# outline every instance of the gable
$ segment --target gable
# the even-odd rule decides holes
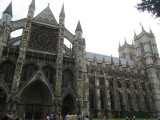
[[[36,21],[49,24],[54,25],[58,25],[58,24],[50,8],[49,7],[49,6],[46,8],[34,18],[34,21]]]

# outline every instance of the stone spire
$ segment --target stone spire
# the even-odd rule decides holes
[[[12,1],[8,6],[3,13],[7,13],[11,15],[12,17]]]
[[[127,44],[126,38],[124,38],[125,40],[125,44]]]
[[[146,32],[142,24],[142,33]]]
[[[121,47],[120,42],[119,40],[119,49]]]
[[[103,63],[105,63],[105,57],[103,55],[102,62]]]
[[[31,8],[35,9],[35,0],[32,0],[31,5],[30,3],[29,9],[31,9]]]
[[[80,31],[83,32],[81,26],[80,22],[79,20],[77,26],[76,31]]]
[[[151,29],[150,27],[150,34],[154,34],[153,33]]]
[[[137,35],[134,29],[134,38],[138,37],[137,36]]]
[[[60,18],[62,16],[65,17],[64,4],[65,3],[63,3],[60,14],[59,15]]]
[[[28,18],[33,18],[35,9],[35,0],[32,0],[32,1],[29,7],[28,14]]]
[[[111,54],[111,64],[114,64],[113,59]]]

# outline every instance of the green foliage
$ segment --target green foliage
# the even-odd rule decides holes
[[[141,3],[137,4],[136,7],[138,10],[142,12],[147,11],[153,15],[153,16],[160,17],[160,0],[141,0]]]

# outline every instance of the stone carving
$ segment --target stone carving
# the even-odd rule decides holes
[[[24,33],[24,37],[22,38],[27,39],[28,31],[25,30]]]
[[[52,52],[56,51],[57,44],[58,38],[58,31],[53,30],[48,28],[42,27],[34,27],[33,25],[31,34],[30,38],[30,42],[29,42],[31,47],[38,50],[50,51]]]
[[[36,77],[36,79],[42,79],[43,75],[40,73],[38,73]]]
[[[22,62],[17,62],[17,64],[16,71],[20,72],[22,68]]]

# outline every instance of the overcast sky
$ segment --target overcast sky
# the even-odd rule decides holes
[[[106,55],[111,55],[118,57],[118,53],[119,41],[122,45],[124,42],[125,37],[127,42],[131,44],[133,39],[134,33],[134,29],[137,34],[141,33],[141,29],[140,22],[148,33],[151,27],[151,29],[154,34],[156,38],[157,45],[160,52],[160,30],[159,19],[156,19],[146,12],[141,14],[135,7],[136,3],[140,2],[140,0],[36,0],[36,7],[35,16],[48,6],[48,2],[50,5],[50,7],[57,21],[59,21],[59,14],[61,10],[62,5],[64,2],[65,13],[66,17],[65,20],[65,24],[66,28],[74,34],[79,19],[80,20],[83,32],[83,36],[86,40],[86,49],[88,52],[92,52],[101,54]],[[31,2],[31,0],[12,0],[12,3],[13,16],[12,20],[16,20],[21,19],[26,17],[29,5]],[[11,1],[11,0],[0,0],[0,18],[2,13]]]

